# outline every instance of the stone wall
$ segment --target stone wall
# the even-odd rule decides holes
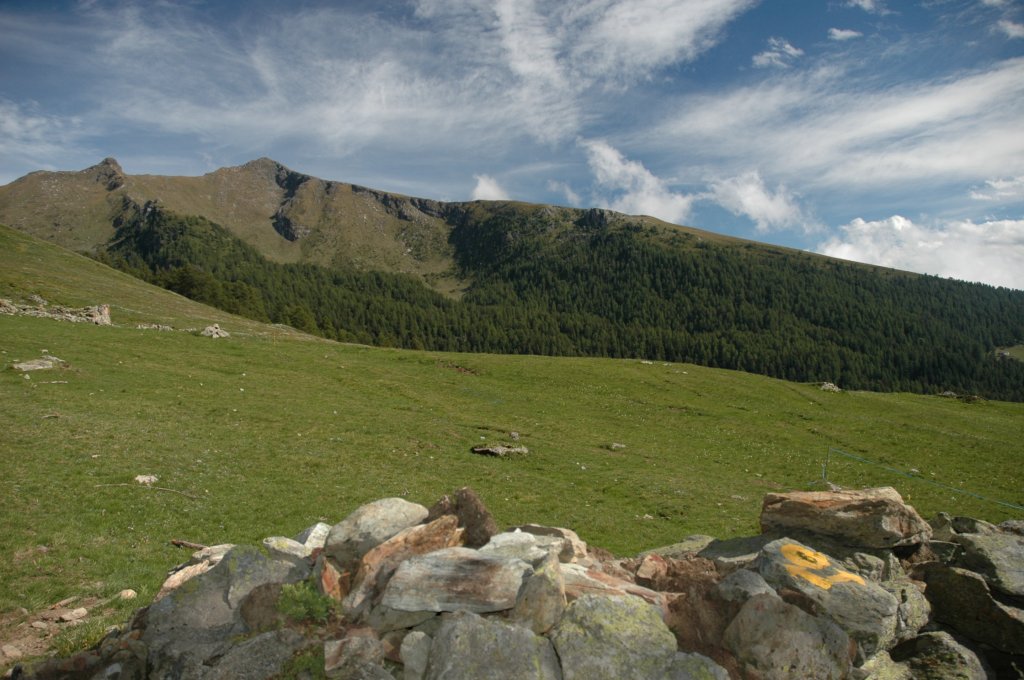
[[[156,600],[92,650],[67,659],[51,659],[12,676],[40,678],[271,678],[286,674],[310,678],[309,660],[328,677],[393,679],[634,678],[961,678],[1014,677],[1024,665],[1024,542],[1019,522],[1000,525],[941,515],[928,524],[891,489],[771,494],[764,499],[759,536],[725,540],[699,536],[631,558],[616,558],[564,528],[527,525],[500,531],[479,497],[462,488],[428,508],[393,497],[365,504],[334,525],[318,524],[293,537],[269,537],[259,546],[217,546],[202,550],[172,572]],[[296,602],[305,604],[305,614],[295,615]]]

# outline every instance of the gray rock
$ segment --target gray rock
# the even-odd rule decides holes
[[[442,615],[442,623],[431,643],[429,659],[424,677],[427,680],[453,680],[461,678],[479,680],[559,680],[562,676],[559,670],[559,663],[550,642],[522,627],[508,624],[495,619],[486,619],[469,611]]]
[[[484,554],[468,548],[450,548],[407,559],[397,568],[384,590],[381,605],[405,611],[452,611],[463,610],[479,613],[499,611],[512,608],[525,578],[533,571],[529,565],[517,559]]]
[[[729,680],[729,676],[727,671],[711,659],[699,653],[691,653],[677,652],[669,671],[668,680]]]
[[[638,557],[643,557],[650,554],[655,554],[667,558],[677,558],[687,555],[699,553],[717,539],[708,535],[689,535],[681,541],[677,543],[652,549],[640,553]]]
[[[752,565],[759,555],[764,546],[776,538],[771,535],[759,535],[751,537],[739,537],[730,539],[714,540],[698,553],[700,557],[711,560],[720,568],[724,570],[738,569]]]
[[[895,639],[900,640],[905,640],[916,636],[921,629],[928,623],[931,613],[931,607],[923,592],[923,587],[907,579],[896,581],[887,581],[880,583],[881,587],[894,596],[898,604],[896,618]]]
[[[869,489],[838,491],[770,493],[765,496],[762,507],[761,526],[764,532],[806,532],[832,537],[851,547],[884,548],[921,543],[931,539],[932,529],[911,506],[906,505],[897,491],[890,487]]]
[[[431,637],[422,632],[416,631],[410,631],[403,640],[400,649],[400,657],[404,667],[404,680],[422,680],[426,672],[432,641]]]
[[[540,536],[545,536],[563,539],[564,543],[558,557],[562,563],[576,562],[587,557],[588,551],[587,544],[573,530],[559,527],[550,527],[533,524],[525,524],[512,529]]]
[[[261,634],[233,647],[217,661],[215,666],[202,677],[207,680],[233,680],[237,678],[245,678],[249,680],[263,680],[279,676],[286,665],[297,652],[316,643],[305,638],[296,631],[286,628]]]
[[[765,595],[756,595],[747,601],[726,629],[723,639],[724,644],[748,670],[752,676],[766,680],[795,678],[838,679],[848,677],[851,667],[849,637],[838,625],[826,619],[815,617],[777,597]]]
[[[1004,604],[994,599],[987,583],[982,576],[970,571],[935,563],[927,563],[920,571],[920,575],[927,584],[925,594],[931,605],[934,618],[971,640],[982,642],[1010,654],[1024,654],[1024,611]]]
[[[482,553],[518,558],[534,566],[546,558],[548,551],[538,545],[537,536],[519,530],[515,531],[499,533],[491,537],[488,543],[478,549]],[[560,552],[562,545],[560,540],[556,554]]]
[[[758,571],[768,583],[777,589],[788,588],[797,591],[816,604],[822,613],[841,627],[858,644],[858,658],[862,660],[887,647],[894,639],[896,632],[898,603],[895,597],[875,583],[837,567],[833,558],[790,539],[780,539],[765,546],[757,560]]]
[[[359,560],[371,549],[405,529],[418,524],[427,517],[427,509],[420,505],[412,503],[400,498],[386,498],[363,505],[337,524],[332,527],[325,542],[324,549],[325,554],[334,559],[341,569],[355,571]]]
[[[660,680],[666,677],[675,659],[676,639],[664,623],[658,610],[640,599],[633,597],[608,597],[585,595],[570,604],[562,618],[549,635],[561,661],[563,677],[567,680],[605,678],[623,678]]]
[[[950,634],[943,631],[936,631],[923,634],[899,645],[890,652],[894,661],[901,662],[907,666],[913,678],[926,678],[930,680],[974,680],[987,677],[986,672],[977,656],[970,650],[957,642]]]
[[[311,553],[315,550],[323,548],[331,529],[331,525],[322,522],[318,522],[304,530],[293,539],[306,546]]]
[[[730,602],[742,603],[755,595],[765,595],[776,596],[776,592],[759,573],[746,569],[739,569],[725,577],[716,587],[717,592],[725,601]]]
[[[437,612],[431,611],[403,611],[380,604],[373,607],[365,618],[365,624],[382,633],[416,627],[437,616]]]
[[[534,572],[526,581],[519,595],[510,617],[511,621],[528,628],[534,633],[543,634],[552,628],[560,619],[567,605],[564,581],[556,553],[548,553],[546,560],[539,565]]]
[[[860,668],[869,680],[915,680],[914,675],[906,664],[894,662],[889,653],[881,650],[865,662]]]
[[[384,649],[380,639],[367,635],[350,635],[340,640],[329,640],[324,643],[324,668],[327,678],[339,678],[345,680],[394,680],[393,676],[383,667]]]
[[[269,550],[301,558],[305,558],[313,552],[302,543],[286,537],[275,536],[262,539],[262,544]]]
[[[959,534],[954,537],[955,542],[962,546],[964,553],[957,561],[957,565],[982,575],[992,588],[1013,597],[1024,597],[1024,536],[1002,533],[985,534]]]
[[[1010,519],[1004,521],[997,525],[1000,530],[1004,532],[1024,536],[1024,520],[1018,519]]]
[[[253,546],[236,546],[224,555],[215,567],[195,577],[149,607],[142,615],[145,628],[141,639],[149,648],[149,661],[154,679],[198,677],[211,661],[229,651],[233,637],[248,632],[240,611],[243,600],[258,586],[273,583],[293,583],[304,579],[310,574],[310,565],[305,561],[277,553],[268,555]]]

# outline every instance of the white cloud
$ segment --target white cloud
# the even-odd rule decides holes
[[[1020,38],[1024,38],[1024,24],[1017,23],[1007,19],[1001,19],[997,24],[1000,31],[1004,33],[1008,37],[1012,39]]]
[[[835,41],[846,41],[862,37],[863,33],[855,30],[849,29],[829,28],[828,35],[829,39]]]
[[[485,174],[480,175],[473,175],[476,180],[476,184],[472,192],[471,200],[508,200],[510,196],[495,178]]]
[[[0,156],[8,160],[16,159],[41,163],[51,167],[64,161],[69,151],[69,147],[76,144],[82,133],[82,121],[76,117],[63,118],[41,112],[36,106],[19,104],[5,99],[0,99]]]
[[[986,180],[987,190],[981,190],[975,189],[970,192],[971,198],[978,200],[1005,200],[1024,199],[1024,176],[1020,176],[1008,179],[996,179]]]
[[[757,231],[762,233],[787,228],[796,228],[806,232],[813,232],[819,228],[816,222],[806,216],[797,199],[784,185],[778,185],[774,192],[766,186],[758,171],[751,171],[738,176],[711,182],[709,193],[703,196],[712,200],[735,215],[746,216],[755,222]]]
[[[841,228],[841,233],[819,245],[816,251],[829,256],[906,270],[1024,290],[1024,220],[1008,220],[990,221],[977,224],[972,221],[947,221],[930,226],[918,225],[899,214],[883,220],[868,221],[858,218]]]
[[[768,174],[801,186],[847,190],[851,187],[889,188],[898,183],[953,181],[979,182],[980,178],[1008,174],[1024,174],[1024,135],[1020,134],[1020,111],[1024,109],[1024,58],[1002,61],[982,70],[957,73],[934,81],[894,83],[880,90],[873,76],[857,77],[837,68],[781,72],[757,84],[742,86],[711,95],[686,97],[662,125],[651,128],[651,148],[670,149],[730,173],[755,165]]]
[[[605,203],[609,208],[629,214],[641,214],[653,216],[672,223],[681,223],[689,215],[694,196],[671,191],[662,179],[658,178],[639,162],[628,160],[617,150],[604,141],[596,140],[586,140],[580,142],[587,155],[589,165],[598,185],[612,192],[612,197],[598,198],[599,202]]]
[[[548,190],[563,195],[570,206],[576,207],[582,205],[582,200],[578,193],[574,191],[568,183],[554,180],[549,180],[547,184]]]
[[[754,66],[759,68],[772,67],[788,67],[797,58],[804,54],[803,50],[795,47],[785,40],[777,37],[773,37],[769,39],[769,46],[767,50],[757,54],[751,59]]]
[[[848,7],[852,7],[859,8],[869,13],[888,14],[889,10],[885,6],[884,0],[847,0],[846,5]]]

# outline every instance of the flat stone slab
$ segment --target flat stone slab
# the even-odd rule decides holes
[[[472,549],[456,547],[406,559],[396,570],[385,588],[381,603],[389,608],[407,611],[431,611],[435,612],[464,610],[477,613],[500,611],[513,608],[524,581],[532,572],[531,567],[522,560],[487,554]]]

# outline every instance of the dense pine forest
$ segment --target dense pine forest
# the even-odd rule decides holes
[[[116,235],[97,257],[108,264],[202,302],[254,319],[282,323],[333,339],[407,348],[478,352],[627,357],[686,362],[758,373],[798,381],[832,381],[845,388],[928,393],[947,391],[1024,402],[1024,363],[997,359],[994,349],[1024,341],[1024,292],[867,267],[793,251],[733,242],[713,242],[688,233],[611,218],[603,211],[572,211],[577,219],[568,223],[538,205],[453,203],[447,213],[459,276],[471,283],[460,300],[445,297],[411,276],[305,264],[274,264],[221,227],[202,218],[176,215],[154,204],[128,209],[116,220]]]

